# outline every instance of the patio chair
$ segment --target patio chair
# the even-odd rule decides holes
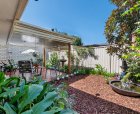
[[[31,62],[27,60],[28,61],[24,60],[21,60],[23,61],[18,61],[19,71],[20,75],[21,73],[22,78],[26,79],[27,78],[25,77],[30,78],[32,77],[33,70],[32,72],[33,69],[32,68]],[[29,81],[30,79],[27,80]]]

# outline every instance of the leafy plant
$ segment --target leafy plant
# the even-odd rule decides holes
[[[58,67],[59,63],[59,60],[58,55],[55,51],[53,54],[52,52],[50,59],[49,58],[49,63],[48,64],[52,67]]]
[[[12,72],[16,70],[16,69],[15,65],[14,65],[12,60],[8,60],[8,63],[6,64],[2,62],[3,64],[3,70],[5,73],[10,72]]]
[[[100,64],[96,64],[96,67],[95,68],[98,75],[103,75],[104,73],[105,71],[106,73],[105,68],[103,68]]]
[[[77,72],[78,75],[85,75],[86,74],[85,69],[79,69]]]
[[[99,64],[98,65],[97,63],[95,68],[90,70],[90,74],[96,75],[94,74],[101,75],[102,75],[106,78],[109,77],[107,78],[112,77],[114,77],[115,73],[110,73],[104,68]]]
[[[95,57],[93,58],[97,59],[97,55],[96,57],[94,48],[88,47],[75,47],[77,54],[80,59],[87,59],[89,57]]]
[[[73,36],[74,38],[73,45],[78,46],[82,46],[83,44],[82,39],[81,38],[77,36]]]
[[[115,73],[112,73],[105,71],[103,75],[106,77],[114,77],[115,75]]]
[[[96,69],[92,69],[90,72],[90,74],[94,74],[92,75],[98,74],[98,71]]]
[[[63,86],[55,87],[49,84],[44,82],[36,81],[34,83],[30,82],[29,83],[24,80],[25,79],[21,79],[18,77],[12,77],[8,79],[3,78],[3,73],[0,73],[1,74],[0,77],[1,81],[0,86],[0,114],[42,114],[65,114],[62,112],[68,112],[68,111],[72,114],[73,114],[77,113],[70,109],[69,103],[67,99],[68,97],[68,95]]]
[[[48,62],[47,61],[46,68],[46,69],[51,68],[52,65]]]
[[[76,72],[76,74],[81,75],[89,75],[90,74],[92,69],[88,68],[80,68],[82,69],[78,69],[73,72]]]
[[[109,83],[111,79],[110,77],[105,77],[106,84],[110,84]]]
[[[137,21],[135,24],[134,22],[135,26],[135,30],[133,31],[133,35],[134,37],[132,38],[135,38],[133,43],[130,47],[129,45],[129,53],[125,54],[123,54],[123,58],[127,61],[128,65],[128,67],[127,74],[123,77],[125,78],[121,80],[123,81],[127,81],[130,80],[136,83],[139,82],[140,82],[140,24],[138,20]],[[135,4],[122,14],[122,16],[131,16],[134,14],[132,13],[139,12],[140,8],[140,1],[137,1]]]
[[[60,68],[60,71],[67,73],[68,71],[68,65],[64,65],[64,66]]]
[[[131,38],[132,40],[132,34],[137,27],[135,23],[138,22],[140,17],[139,12],[139,8],[137,2],[138,4],[139,0],[110,0],[116,7],[117,8],[113,10],[112,13],[108,19],[106,23],[105,32],[106,37],[108,42],[110,45],[109,49],[108,47],[108,52],[111,54],[118,54],[121,58],[121,55],[125,53],[129,53],[129,48],[128,46],[132,44]],[[122,14],[125,12],[127,14],[130,12],[132,13],[129,15],[128,15]],[[136,8],[136,10],[132,10],[135,8]]]
[[[106,71],[103,73],[103,75],[107,84],[109,84],[110,80],[112,79],[110,78],[115,76],[115,73],[110,73]]]
[[[91,70],[91,68],[85,68],[84,71],[85,69],[85,74],[88,75],[90,74]]]
[[[0,72],[0,83],[2,83],[5,78],[5,76],[4,72]]]
[[[34,59],[33,64],[37,64],[42,65],[43,64],[43,60],[41,55],[37,52],[33,52],[32,54],[35,60]]]
[[[70,56],[71,64],[71,70],[72,74],[75,70],[78,70],[79,65],[80,61],[78,57],[73,53],[69,54],[72,56]],[[66,52],[67,56],[68,59],[68,52]]]

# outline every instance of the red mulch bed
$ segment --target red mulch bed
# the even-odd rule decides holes
[[[101,76],[74,76],[74,77],[60,81],[58,82],[65,82],[69,84],[68,91],[70,95],[74,96],[74,105],[73,107],[78,113],[83,114],[140,114],[140,98],[136,98],[124,96],[118,94],[114,92],[108,84],[107,85],[105,79]]]

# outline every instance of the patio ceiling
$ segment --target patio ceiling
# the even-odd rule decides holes
[[[0,0],[0,44],[2,45],[6,45],[7,42],[9,37],[10,37],[12,30],[12,28],[14,20],[19,19],[25,7],[28,0]]]
[[[58,50],[67,49],[68,45],[68,44],[72,44],[73,40],[73,37],[66,35],[65,35],[55,32],[50,31],[39,27],[35,26],[25,23],[24,23],[20,21],[16,21],[14,24],[14,30],[13,28],[14,32],[13,35],[10,39],[9,42],[10,44],[28,46],[34,47],[36,45],[42,45],[49,49],[54,50]]]

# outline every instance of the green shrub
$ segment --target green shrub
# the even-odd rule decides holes
[[[53,54],[52,52],[50,59],[49,58],[49,63],[48,64],[52,67],[58,67],[59,63],[59,61],[58,54],[54,52]]]
[[[38,80],[31,82],[26,82],[26,80],[22,79],[21,79],[18,77],[12,77],[8,79],[3,78],[3,74],[1,73],[0,77],[1,81],[0,86],[0,114],[42,114],[48,114],[46,113],[53,114],[63,114],[63,112],[70,112],[70,114],[74,114],[77,113],[70,109],[69,103],[67,99],[68,99],[68,94],[63,87],[64,86],[55,87],[49,84],[42,81],[36,81]]]
[[[74,71],[78,73],[76,74],[83,75],[89,75],[91,71],[91,69],[87,68],[82,68]]]
[[[105,67],[104,69],[100,64],[96,64],[96,67],[95,68],[90,70],[90,74],[97,75],[102,75],[106,77],[114,77],[115,73],[109,73],[106,69],[105,71]]]
[[[68,71],[68,65],[64,65],[60,70],[60,71],[65,72],[67,73]]]
[[[51,68],[53,66],[48,62],[46,65],[46,69]]]
[[[85,68],[85,74],[89,75],[92,69],[88,68]]]
[[[96,69],[92,69],[90,72],[90,74],[94,74],[92,75],[98,74],[98,71]]]
[[[78,71],[77,69],[77,74],[80,75],[85,75],[85,70],[83,69],[79,69]]]
[[[115,75],[115,73],[110,73],[106,71],[102,74],[106,77],[114,77]]]
[[[105,71],[106,72],[105,68],[103,68],[100,64],[96,64],[95,70],[96,69],[97,70],[97,74],[100,75],[104,75]]]

